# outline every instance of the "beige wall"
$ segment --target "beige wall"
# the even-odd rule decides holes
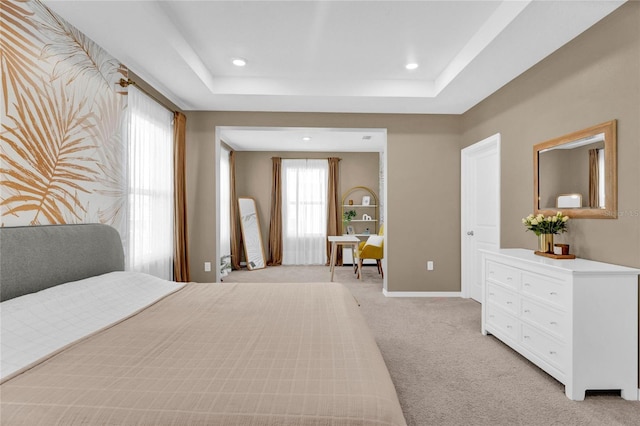
[[[340,165],[340,172],[339,193],[341,198],[343,192],[354,186],[366,186],[370,188],[377,194],[379,193],[378,187],[379,153],[349,153],[325,152],[321,153],[305,152],[245,152],[239,151],[236,156],[236,188],[238,197],[251,197],[256,200],[265,250],[268,251],[268,233],[270,213],[272,175],[272,157],[293,158],[321,158],[336,157],[341,158]]]
[[[573,164],[570,160],[569,150],[553,150],[539,154],[539,180],[540,208],[555,208],[558,194],[576,193],[580,192],[575,186]],[[585,194],[582,193],[584,201]]]
[[[530,233],[525,233],[520,219],[533,211],[533,192],[532,147],[537,143],[613,119],[618,119],[618,206],[621,214],[618,220],[582,219],[570,221],[569,233],[558,238],[572,245],[572,251],[581,257],[631,266],[640,267],[640,26],[640,2],[628,2],[606,18],[463,115],[462,147],[467,146],[497,132],[502,134],[502,223],[501,242],[503,247],[516,247],[535,248],[535,237]]]
[[[387,128],[387,151],[388,173],[387,177],[388,207],[385,223],[387,236],[385,244],[388,250],[387,269],[388,291],[460,291],[460,249],[459,234],[460,212],[459,174],[460,140],[459,117],[447,115],[326,114],[299,113],[189,112],[187,116],[187,178],[190,251],[192,280],[204,282],[215,281],[215,273],[203,273],[202,262],[217,259],[215,248],[215,126],[331,127],[336,128]],[[435,261],[435,271],[426,271],[426,260]]]

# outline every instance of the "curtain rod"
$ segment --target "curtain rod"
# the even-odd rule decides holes
[[[285,157],[287,158],[281,157],[271,157],[271,159],[277,158],[286,159],[322,159],[337,158],[340,162],[342,159],[343,158],[335,157],[312,157],[314,158],[308,157],[303,158],[297,157]],[[301,151],[289,151],[292,152],[303,152]],[[254,151],[246,151],[249,152],[256,152]]]
[[[129,78],[125,79],[121,78],[116,84],[120,85],[121,87],[126,88],[130,85],[135,85],[138,89],[157,102],[169,111],[174,112],[171,108],[169,108],[165,105],[165,101],[159,99],[154,95],[142,87],[133,80]]]

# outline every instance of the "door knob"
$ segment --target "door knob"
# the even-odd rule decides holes
[[[474,232],[473,231],[469,231],[468,230],[467,235],[472,236],[474,235]]]

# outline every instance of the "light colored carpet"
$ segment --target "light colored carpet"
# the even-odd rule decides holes
[[[382,295],[382,282],[375,267],[365,267],[362,281],[357,281],[350,267],[337,268],[335,280],[347,286],[360,303],[362,312],[377,341],[397,390],[408,425],[640,425],[640,402],[622,400],[615,392],[589,392],[584,402],[568,400],[564,394],[564,386],[492,336],[482,336],[480,332],[480,305],[474,301],[458,298],[387,298]],[[288,267],[284,266],[252,271],[234,271],[224,282],[320,282],[330,280],[329,268],[320,266],[304,267]]]

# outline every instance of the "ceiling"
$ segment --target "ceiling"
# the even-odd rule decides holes
[[[286,151],[309,152],[384,152],[386,139],[386,129],[349,129],[311,128],[251,127],[224,127],[220,128],[220,138],[235,150],[250,151]]]
[[[183,110],[346,112],[372,113],[463,113],[620,6],[624,1],[225,1],[86,1],[44,0],[45,4],[83,32]],[[246,59],[247,65],[241,68],[231,65],[231,59],[239,57]],[[409,61],[420,65],[414,70],[404,69]]]

